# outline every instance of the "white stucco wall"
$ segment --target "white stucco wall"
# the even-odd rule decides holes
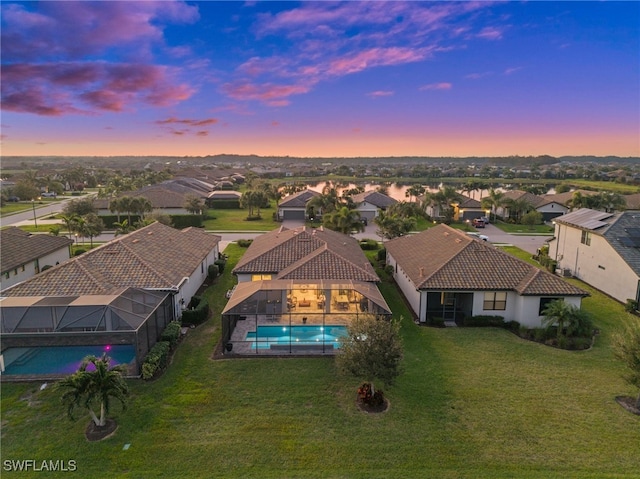
[[[69,248],[66,246],[55,251],[40,258],[36,261],[32,261],[24,265],[24,272],[23,270],[23,266],[19,266],[17,270],[10,270],[8,279],[5,275],[2,275],[0,283],[0,290],[3,290],[28,279],[34,276],[41,271],[43,267],[47,265],[54,266],[58,263],[60,264],[70,260],[69,252]]]
[[[184,280],[180,285],[178,293],[175,296],[175,301],[174,305],[176,317],[180,317],[182,306],[181,299],[184,299],[185,308],[207,278],[208,274],[208,266],[214,263],[218,258],[219,249],[217,244],[216,247],[213,249],[193,272],[189,277],[188,280]]]
[[[378,208],[374,205],[364,201],[357,206],[357,210],[359,211],[362,218],[372,219],[378,216]]]
[[[394,279],[406,298],[415,314],[418,316],[421,322],[426,321],[425,312],[420,310],[421,292],[417,291],[415,286],[408,277],[404,271],[397,263],[390,253],[387,252],[387,264],[392,266],[394,269]],[[427,295],[423,291],[422,295]],[[426,296],[425,298],[425,304],[426,302]]]
[[[591,245],[581,244],[582,230],[556,223],[555,232],[555,240],[550,243],[549,256],[558,260],[558,268],[570,270],[572,275],[623,303],[628,299],[635,299],[640,278],[602,236],[591,233]]]
[[[568,210],[569,209],[565,206],[558,203],[553,202],[553,203],[546,204],[535,209],[541,213],[557,213],[566,214]]]

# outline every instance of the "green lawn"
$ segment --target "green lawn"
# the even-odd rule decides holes
[[[272,208],[262,209],[261,212],[262,219],[255,221],[247,221],[248,210],[244,209],[216,209],[208,210],[208,216],[216,219],[211,219],[205,220],[204,225],[205,229],[212,231],[270,231],[277,228],[280,224],[273,220],[273,214],[276,210],[273,206]]]
[[[614,396],[637,392],[621,380],[622,367],[612,356],[609,343],[611,332],[628,317],[621,305],[594,291],[584,302],[601,331],[592,350],[579,352],[561,351],[520,339],[503,329],[436,329],[416,326],[391,283],[381,283],[381,289],[395,314],[404,316],[405,372],[387,393],[391,408],[382,415],[367,415],[356,408],[354,391],[360,381],[339,375],[331,358],[212,360],[211,355],[220,333],[220,311],[226,301],[222,293],[234,283],[229,271],[244,251],[233,244],[225,251],[231,256],[223,276],[207,291],[215,317],[189,333],[177,351],[169,371],[153,382],[131,381],[132,395],[128,410],[113,409],[120,425],[114,437],[90,445],[82,436],[89,417],[70,422],[59,404],[58,393],[50,386],[40,392],[40,384],[2,384],[2,459],[76,459],[79,477],[321,478],[635,478],[639,477],[640,419],[615,404]],[[5,472],[6,478],[20,476]]]
[[[502,230],[507,233],[514,234],[553,234],[555,228],[545,225],[535,225],[531,226],[518,224],[512,224],[500,221],[492,223],[496,226]]]

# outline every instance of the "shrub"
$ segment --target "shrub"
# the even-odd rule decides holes
[[[42,272],[47,270],[53,267],[51,266],[53,265],[46,265],[42,267],[40,271]]]
[[[253,240],[251,239],[238,239],[237,242],[238,246],[245,248],[247,248],[252,244]]]
[[[86,250],[82,248],[79,248],[74,251],[74,256],[78,256],[86,252]]]
[[[197,308],[197,307],[201,301],[201,297],[196,295],[193,295],[188,305],[188,308],[191,309]]]
[[[219,271],[219,266],[216,264],[212,264],[208,266],[208,278],[212,280],[216,278],[219,274],[220,270]]]
[[[385,273],[389,275],[391,277],[393,277],[394,271],[394,267],[391,265],[386,265],[384,269]]]
[[[638,310],[639,305],[638,301],[637,301],[633,299],[627,299],[625,306],[625,310],[628,312],[634,312]]]
[[[188,309],[182,312],[182,322],[185,323],[197,325],[207,320],[209,313],[209,309],[207,301],[202,298],[195,309]]]
[[[219,274],[222,274],[224,271],[226,264],[226,260],[224,259],[219,259],[215,261],[214,260],[214,265],[218,266]]]
[[[439,327],[441,328],[445,327],[444,320],[443,318],[439,317],[428,316],[427,319],[426,324],[430,326]]]
[[[175,347],[180,337],[181,331],[181,323],[178,321],[171,321],[165,328],[161,336],[160,340],[163,342],[167,342],[170,344],[171,348]]]
[[[383,248],[379,249],[377,253],[377,257],[378,261],[386,261],[386,250],[383,246]]]
[[[372,239],[364,239],[360,241],[360,246],[362,250],[376,250],[380,247],[377,241]]]
[[[181,229],[189,227],[202,227],[202,224],[204,217],[203,215],[186,214],[184,215],[170,215],[173,226],[177,229]]]
[[[505,322],[504,325],[505,329],[506,329],[512,332],[516,333],[520,330],[521,326],[519,322],[514,320],[510,320],[512,321]]]
[[[142,365],[142,377],[146,380],[153,378],[158,372],[163,370],[167,365],[170,349],[170,343],[165,341],[157,342],[148,353]]]

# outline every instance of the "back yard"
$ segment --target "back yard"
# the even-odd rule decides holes
[[[52,385],[40,392],[40,384],[2,384],[2,460],[75,460],[82,478],[122,477],[337,478],[605,478],[638,477],[640,466],[640,418],[623,410],[613,397],[637,393],[621,379],[622,367],[612,356],[609,336],[627,316],[622,306],[595,292],[583,302],[601,330],[592,351],[566,352],[525,341],[504,330],[489,328],[467,329],[433,329],[415,325],[391,284],[380,285],[394,313],[404,316],[405,372],[394,387],[386,391],[391,408],[382,415],[366,415],[355,406],[355,390],[360,381],[339,375],[331,358],[212,360],[212,353],[220,334],[220,312],[232,280],[229,271],[244,251],[233,244],[226,250],[231,259],[222,278],[208,291],[215,317],[189,333],[177,351],[170,369],[155,382],[131,381],[132,395],[127,411],[113,410],[120,425],[114,436],[98,443],[87,443],[83,433],[89,416],[70,422]]]

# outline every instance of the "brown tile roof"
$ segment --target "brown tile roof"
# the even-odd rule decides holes
[[[16,227],[10,227],[0,231],[0,244],[1,272],[4,273],[61,249],[69,246],[73,241],[66,237],[62,236],[54,236],[46,234],[31,234]]]
[[[322,228],[315,229],[304,226],[293,229],[281,228],[257,237],[234,269],[234,273],[270,273],[278,276],[273,279],[348,279],[360,281],[379,281],[378,277],[354,238],[337,232]]]
[[[536,208],[543,204],[547,204],[543,197],[521,190],[509,190],[504,193],[503,199],[524,200],[528,201],[532,206]]]
[[[572,199],[573,195],[578,192],[583,196],[586,196],[598,194],[598,192],[594,191],[584,190],[580,189],[578,190],[570,191],[562,193],[550,194],[543,195],[543,199],[545,200],[545,205],[551,202],[555,202],[566,206],[568,202]]]
[[[624,197],[626,204],[626,209],[631,210],[640,210],[640,193],[635,194],[625,195]]]
[[[400,265],[418,289],[437,290],[513,290],[522,295],[568,295],[581,296],[588,295],[585,291],[566,282],[557,276],[541,270],[498,249],[481,241],[474,239],[462,232],[445,225],[439,225],[418,234],[397,238],[385,244],[387,251]]]
[[[279,208],[286,207],[293,207],[298,208],[305,207],[307,202],[312,198],[316,196],[320,196],[320,193],[312,190],[307,189],[288,196],[283,199],[279,204]]]
[[[183,278],[191,275],[206,256],[219,242],[221,238],[197,228],[178,230],[156,222],[146,227],[115,239],[68,262],[54,267],[26,281],[8,289],[3,293],[9,296],[61,296],[91,294],[111,294],[125,287],[152,288],[172,288],[178,285]]]
[[[389,196],[374,190],[365,192],[353,195],[352,200],[356,205],[365,201],[374,205],[379,208],[385,209],[394,204],[398,202]]]

